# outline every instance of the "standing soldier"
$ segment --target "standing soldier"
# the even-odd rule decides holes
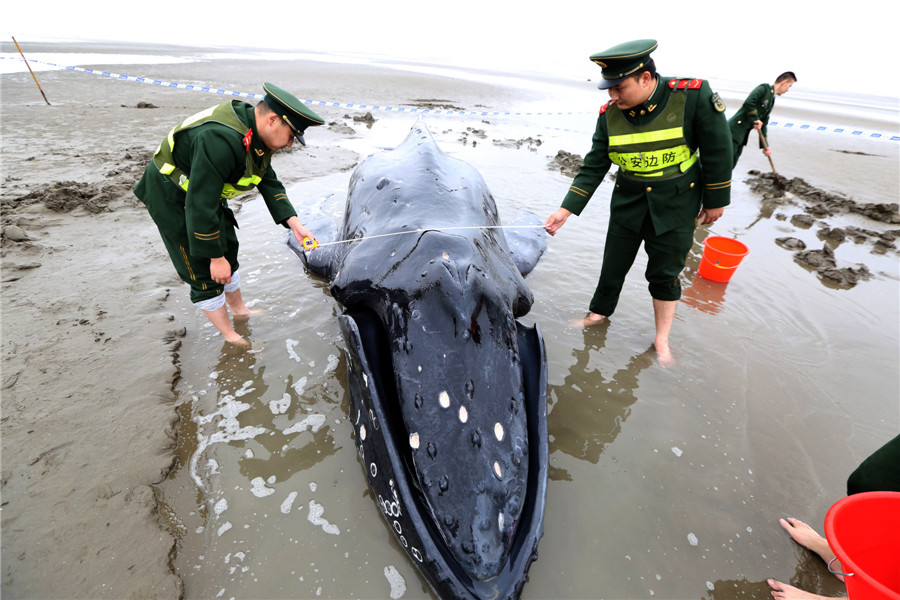
[[[157,226],[172,262],[181,279],[190,285],[190,299],[222,334],[227,342],[242,346],[250,344],[234,330],[228,314],[229,307],[237,319],[251,315],[241,296],[238,256],[237,221],[226,201],[254,189],[259,191],[274,221],[290,229],[300,243],[307,237],[314,239],[313,234],[301,224],[283,186],[269,163],[273,152],[292,145],[294,139],[305,145],[303,134],[307,127],[321,125],[324,121],[295,97],[270,83],[265,83],[265,98],[255,106],[239,100],[228,101],[190,117],[174,128],[158,147],[134,191],[144,203]]]
[[[571,214],[580,215],[613,163],[619,166],[610,207],[610,216],[600,277],[583,325],[600,324],[614,312],[624,281],[642,242],[649,259],[645,275],[653,301],[656,328],[655,347],[661,365],[673,363],[668,338],[681,292],[679,277],[694,239],[693,234],[696,223],[709,224],[720,218],[730,201],[731,167],[731,144],[722,101],[705,80],[659,77],[651,54],[657,47],[657,41],[645,39],[620,44],[589,58],[603,69],[599,89],[607,89],[611,100],[601,108],[589,153],[559,208],[544,223],[545,230],[553,236]]]
[[[752,90],[737,113],[729,119],[728,123],[730,128],[733,146],[732,150],[733,160],[732,168],[736,165],[744,147],[747,144],[750,132],[755,129],[761,133],[760,146],[765,156],[771,156],[771,149],[764,141],[767,137],[767,126],[771,112],[774,106],[776,96],[786,93],[797,80],[793,72],[789,71],[779,75],[774,84],[761,84]]]

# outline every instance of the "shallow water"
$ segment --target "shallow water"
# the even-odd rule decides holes
[[[595,285],[607,218],[608,179],[581,218],[571,218],[528,279],[536,303],[523,322],[541,326],[549,359],[551,472],[544,534],[522,598],[768,598],[764,580],[771,576],[828,594],[841,590],[822,565],[800,550],[777,525],[779,516],[797,516],[820,529],[828,507],[843,495],[845,478],[861,459],[895,434],[900,420],[897,365],[899,321],[897,255],[873,255],[869,246],[846,243],[835,252],[841,262],[865,262],[877,276],[848,290],[825,286],[773,240],[791,234],[819,247],[814,231],[799,230],[788,221],[796,206],[768,210],[743,182],[736,179],[732,204],[716,228],[698,230],[672,337],[677,364],[668,370],[657,365],[651,349],[654,323],[639,256],[609,327],[586,331],[566,325],[584,313]],[[212,328],[182,298],[177,318],[189,327],[181,352],[179,465],[172,478],[160,487],[166,516],[181,532],[176,568],[184,579],[187,598],[428,598],[430,592],[399,547],[368,492],[349,426],[343,342],[335,318],[340,311],[323,282],[307,277],[259,201],[251,201],[239,212],[244,299],[267,312],[243,327],[254,351],[242,354],[227,351]],[[594,117],[574,117],[565,123],[516,120],[433,119],[426,121],[443,149],[477,166],[492,190],[505,221],[524,208],[545,216],[556,208],[570,181],[545,166],[559,148],[583,153]],[[727,285],[694,277],[705,235],[727,235],[744,241],[752,250]],[[413,121],[407,116],[381,115],[371,130],[360,126],[346,145],[363,156],[401,142]],[[301,182],[288,191],[296,205],[324,199],[327,210],[340,218],[349,172]],[[540,147],[497,145],[493,140],[519,140],[539,134],[544,142]],[[487,138],[461,143],[463,131],[484,128]]]

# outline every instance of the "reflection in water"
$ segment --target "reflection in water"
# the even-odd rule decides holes
[[[724,304],[725,292],[727,288],[727,283],[711,281],[699,275],[695,275],[690,286],[683,289],[681,302],[686,305],[704,312],[711,314],[716,314],[720,312]]]
[[[844,584],[831,574],[821,559],[811,551],[798,547],[800,554],[795,574],[786,583],[810,593],[831,597],[842,595],[847,596]],[[760,600],[771,599],[771,590],[765,580],[757,581],[751,581],[744,578],[732,580],[719,580],[707,583],[707,592],[704,600]]]
[[[608,323],[583,329],[584,346],[573,350],[575,361],[561,385],[549,385],[549,393],[552,409],[548,417],[548,425],[550,436],[550,453],[560,451],[582,460],[597,464],[605,446],[615,440],[621,429],[622,424],[631,412],[630,406],[636,401],[635,391],[641,371],[653,364],[655,353],[651,347],[632,358],[626,367],[618,371],[607,381],[596,368],[590,368],[591,352],[597,353],[605,345]],[[562,469],[553,467],[549,476],[555,480],[569,480],[569,474]]]
[[[302,511],[311,485],[305,481],[286,482],[294,476],[332,458],[341,448],[325,415],[340,400],[323,388],[340,370],[340,361],[329,356],[328,377],[310,386],[305,376],[295,377],[294,369],[282,367],[277,350],[269,345],[262,350],[238,348],[226,342],[219,351],[213,371],[205,377],[205,385],[190,386],[188,397],[179,407],[177,459],[167,480],[158,487],[157,496],[166,525],[179,541],[177,563],[191,597],[202,597],[235,568],[228,559],[236,553],[246,557],[253,553],[256,566],[274,562],[268,546],[245,541],[249,531],[262,538],[267,530],[272,501],[281,506],[281,527],[290,531],[298,527],[294,516]],[[235,330],[253,344],[249,322],[235,322]],[[253,586],[256,581],[231,577],[224,578],[237,586]],[[322,506],[310,503],[309,524],[318,525],[312,510]],[[301,360],[292,352],[295,342],[287,340],[287,352],[297,361]],[[266,375],[267,366],[273,370],[275,377]],[[194,380],[204,380],[203,374],[196,374]]]

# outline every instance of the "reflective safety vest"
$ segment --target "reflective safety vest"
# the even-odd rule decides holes
[[[188,118],[172,129],[153,155],[154,162],[161,173],[169,176],[172,181],[186,192],[189,186],[189,176],[174,165],[174,156],[175,136],[180,132],[211,122],[222,124],[236,131],[246,138],[249,129],[236,115],[232,103],[237,101],[229,101],[202,111]],[[261,158],[262,165],[256,166],[249,150],[249,143],[244,143],[247,147],[247,156],[244,174],[235,184],[225,183],[221,192],[221,198],[227,200],[252,190],[260,183],[270,163],[271,155],[268,151]]]
[[[698,160],[698,152],[692,152],[685,139],[683,127],[687,90],[680,86],[672,92],[666,105],[651,122],[641,125],[635,125],[627,121],[621,110],[612,103],[606,111],[609,135],[609,145],[608,154],[612,162],[620,166],[627,175],[641,179],[663,180],[676,177],[687,171]]]

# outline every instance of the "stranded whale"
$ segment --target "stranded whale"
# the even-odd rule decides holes
[[[501,228],[496,204],[480,174],[471,165],[442,152],[421,119],[400,146],[364,159],[351,176],[342,228],[305,214],[304,223],[319,235],[320,248],[306,251],[291,238],[289,242],[310,273],[329,279],[332,296],[345,308],[339,319],[346,346],[352,421],[360,459],[377,503],[399,543],[439,598],[514,598],[519,596],[542,533],[548,470],[547,407],[547,362],[539,329],[516,321],[530,310],[533,298],[524,281],[546,247],[545,234],[532,214],[529,228]]]

